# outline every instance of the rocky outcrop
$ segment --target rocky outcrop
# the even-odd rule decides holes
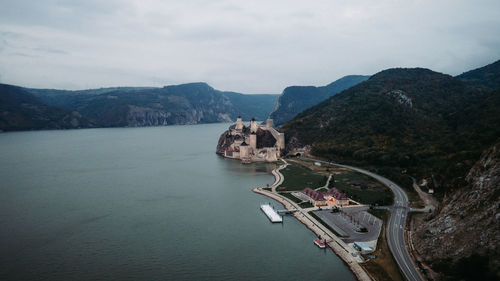
[[[149,108],[134,106],[129,104],[129,110],[127,114],[127,125],[136,127],[143,126],[161,126],[168,125],[167,119],[170,115],[170,113],[156,110]]]
[[[230,132],[231,129],[234,129],[235,125],[232,125],[228,130],[221,134],[220,139],[219,137],[218,143],[216,149],[216,153],[220,155],[224,155],[224,151],[229,148],[230,145],[234,143],[235,139],[236,136],[232,135]]]
[[[486,151],[470,171],[467,176],[468,187],[457,191],[447,196],[443,203],[443,207],[440,213],[417,226],[413,241],[418,255],[439,274],[439,279],[446,280],[498,280],[500,276],[500,248],[498,247],[500,240],[499,228],[500,224],[500,142]]]

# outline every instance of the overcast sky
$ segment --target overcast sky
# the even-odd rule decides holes
[[[500,59],[500,1],[440,0],[418,1],[375,0],[278,1],[192,0],[172,1],[150,0],[0,0],[0,82],[38,88],[82,89],[115,86],[159,86],[199,81],[207,82],[217,89],[251,93],[279,93],[288,85],[325,85],[343,76],[351,74],[372,74],[390,67],[424,67],[441,72],[455,75]]]

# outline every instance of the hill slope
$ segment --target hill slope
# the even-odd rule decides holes
[[[434,217],[427,218],[428,222],[416,224],[415,234],[413,239],[417,253],[424,263],[430,264],[436,270],[441,273],[441,280],[498,280],[500,276],[500,251],[498,247],[500,240],[498,233],[498,222],[500,218],[500,202],[499,198],[500,188],[500,143],[496,143],[483,154],[480,160],[473,167],[468,174],[467,178],[468,186],[448,196],[444,201],[442,211]]]
[[[415,234],[412,238],[419,260],[431,266],[439,280],[498,280],[500,264],[498,252],[499,190],[499,177],[500,101],[500,89],[490,90],[496,77],[475,75],[486,71],[482,68],[468,73],[480,78],[470,82],[424,69],[412,69],[389,69],[376,74],[365,82],[351,88],[303,112],[282,127],[287,137],[288,149],[309,145],[311,154],[340,162],[360,165],[386,175],[402,184],[409,180],[408,174],[420,179],[427,178],[436,185],[437,196],[442,198],[440,211],[425,218],[416,215],[412,216]],[[483,158],[476,163],[484,150]]]
[[[58,107],[47,105],[37,98],[23,89],[19,87],[4,84],[0,84],[0,130],[5,131],[27,130],[34,129],[65,129],[85,127],[91,127],[92,125],[88,120],[76,112],[72,112]]]
[[[486,93],[476,91],[475,88],[453,77],[424,69],[390,69],[377,73],[365,82],[351,88],[301,113],[282,128],[288,137],[290,147],[310,145],[314,155],[332,159],[340,162],[389,167],[394,171],[389,176],[400,175],[399,171],[405,169],[419,177],[435,175],[441,184],[451,188],[464,183],[464,176],[485,148],[500,137],[500,116],[495,113],[500,111],[500,100],[498,91]]]
[[[274,120],[274,123],[278,126],[290,120],[304,110],[311,107],[340,92],[366,80],[370,77],[368,76],[354,75],[350,75],[337,80],[326,86],[321,87],[307,86],[295,86],[287,87],[279,97],[273,110],[270,115],[270,118]]]
[[[500,88],[500,59],[498,61],[483,67],[469,71],[457,76],[457,78],[465,82],[472,84],[476,86],[485,88],[487,90],[492,90]]]

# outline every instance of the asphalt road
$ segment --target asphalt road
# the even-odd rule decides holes
[[[391,214],[388,226],[387,227],[387,238],[389,247],[397,263],[407,280],[412,281],[422,281],[424,280],[420,274],[419,269],[415,266],[410,257],[404,241],[404,231],[408,210],[408,197],[401,187],[386,178],[368,171],[358,168],[346,165],[336,164],[332,163],[333,165],[350,169],[367,175],[373,177],[387,186],[394,192],[395,196],[394,204],[390,207]],[[328,163],[329,162],[308,158],[304,158],[306,159],[319,162]]]

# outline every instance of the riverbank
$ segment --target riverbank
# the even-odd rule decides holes
[[[286,210],[299,210],[293,214],[294,217],[317,235],[317,236],[327,240],[327,244],[338,257],[342,259],[353,273],[357,280],[364,281],[372,280],[369,276],[367,272],[363,269],[359,263],[363,261],[359,255],[357,255],[355,251],[341,240],[328,229],[311,216],[308,212],[304,210],[294,202],[287,198],[275,193],[276,189],[283,181],[284,177],[280,172],[280,170],[285,168],[289,164],[283,159],[284,164],[273,170],[272,173],[275,178],[273,185],[271,187],[271,192],[261,187],[253,188],[253,192],[264,195],[273,199],[283,205]]]

